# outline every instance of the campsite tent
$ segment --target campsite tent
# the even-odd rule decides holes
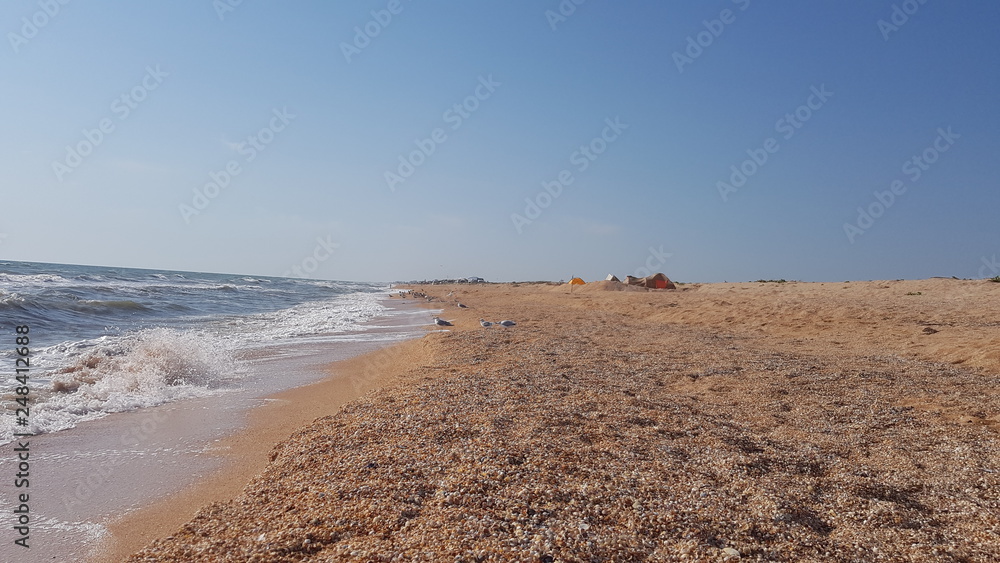
[[[582,279],[578,277],[573,277],[568,283],[571,285],[584,285],[585,283]]]
[[[676,289],[676,285],[662,273],[658,273],[642,278],[638,278],[631,276],[626,276],[626,282],[628,285],[632,285],[644,287],[652,289]]]
[[[676,286],[668,277],[661,273],[656,273],[643,279],[643,285],[648,288],[663,289],[676,289]]]
[[[613,274],[609,274],[605,279],[605,281],[611,281],[620,282],[620,280],[615,276]]]

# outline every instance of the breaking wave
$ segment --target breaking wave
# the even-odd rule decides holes
[[[233,352],[223,340],[200,331],[155,328],[115,337],[106,337],[91,346],[77,344],[74,356],[68,365],[34,380],[48,382],[36,388],[28,431],[35,433],[52,432],[72,427],[81,421],[95,419],[111,413],[155,406],[180,399],[205,396],[219,392],[243,374],[243,370],[234,360]],[[9,442],[13,435],[15,420],[11,417],[5,417],[0,423],[0,441]],[[6,400],[14,400],[10,393]]]
[[[238,275],[212,274],[5,262],[0,273],[0,319],[30,327],[31,377],[30,433],[52,432],[76,426],[79,422],[107,415],[236,389],[248,371],[247,360],[262,357],[261,348],[286,350],[300,344],[350,340],[363,324],[386,310],[380,303],[386,292],[383,284],[288,279]],[[0,408],[12,412],[18,384],[12,379],[0,380]],[[16,430],[23,433],[14,416],[0,417],[0,443],[9,441]],[[14,349],[0,347],[0,365],[13,365]]]

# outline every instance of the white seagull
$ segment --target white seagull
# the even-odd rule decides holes
[[[517,324],[513,321],[509,320],[503,320],[496,324],[499,324],[505,327],[511,327],[516,325]]]
[[[456,302],[457,306],[460,308],[468,308],[467,306],[459,302]]]
[[[433,320],[436,325],[441,326],[455,326],[451,322],[441,319],[438,317],[434,317]]]
[[[480,319],[480,323],[482,327],[487,328],[491,327],[494,323]]]

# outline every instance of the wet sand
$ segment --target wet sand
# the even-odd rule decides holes
[[[1000,283],[934,279],[888,282],[681,285],[677,291],[607,291],[599,283],[574,289],[542,285],[434,286],[421,288],[456,326],[337,368],[341,376],[361,378],[379,389],[298,430],[273,448],[264,469],[235,498],[203,507],[196,517],[132,557],[133,561],[467,560],[494,561],[671,560],[846,561],[987,561],[1000,559],[1000,396]],[[517,320],[516,328],[480,328],[479,318]]]
[[[427,319],[424,311],[392,305],[390,312],[367,323],[359,331],[325,336],[322,342],[308,341],[250,350],[239,363],[245,371],[238,382],[211,396],[172,402],[153,408],[111,414],[62,431],[31,437],[30,508],[31,521],[30,550],[6,542],[0,546],[0,561],[48,561],[119,560],[187,520],[207,501],[233,497],[264,465],[269,447],[318,415],[319,411],[363,392],[368,382],[341,382],[326,386],[324,393],[314,397],[307,392],[268,395],[329,378],[328,367],[331,362],[362,355],[423,332]],[[11,531],[15,493],[13,480],[0,483],[0,524]],[[11,455],[0,458],[0,470],[12,476]],[[253,424],[253,434],[238,433],[249,424]],[[161,502],[170,509],[160,511]]]
[[[375,372],[367,369],[371,362],[391,358],[394,352],[375,351],[361,359],[354,358],[333,364],[328,368],[329,377],[316,383],[271,395],[266,404],[251,411],[247,424],[236,433],[219,441],[208,453],[217,461],[201,480],[181,491],[149,506],[131,513],[110,525],[111,537],[92,558],[97,561],[120,561],[157,538],[167,536],[193,517],[198,510],[209,503],[228,500],[236,496],[253,477],[262,472],[269,461],[273,445],[282,441],[317,418],[336,411],[347,402],[356,399],[370,390],[393,382],[387,372]],[[410,344],[397,344],[402,349],[407,349]]]
[[[90,547],[87,559],[93,561],[120,561],[154,539],[167,534],[192,517],[205,503],[232,498],[266,465],[270,448],[295,430],[384,382],[377,373],[357,369],[350,378],[339,376],[341,366],[352,366],[352,359],[378,357],[378,351],[395,342],[422,334],[427,316],[407,303],[387,301],[388,313],[364,324],[364,332],[344,334],[346,341],[333,344],[310,344],[290,349],[291,354],[258,359],[255,369],[271,375],[258,383],[248,398],[234,405],[217,397],[168,404],[141,414],[163,421],[141,441],[183,441],[198,446],[179,461],[192,469],[179,484],[175,478],[172,488],[156,490],[141,498],[149,500],[108,519],[108,533]],[[170,477],[157,468],[149,468],[148,474],[161,479]],[[218,426],[209,440],[205,435],[205,426]],[[127,471],[134,479],[148,478],[140,471]],[[133,491],[142,484],[125,483],[126,490]],[[144,443],[147,450],[156,444]]]

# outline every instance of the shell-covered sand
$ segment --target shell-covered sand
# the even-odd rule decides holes
[[[133,556],[132,561],[727,561],[1000,561],[1000,282],[934,279],[906,282],[686,284],[673,291],[605,291],[599,286],[494,285],[420,287],[456,326],[369,356],[363,367],[340,375],[361,380],[389,369],[397,382],[316,421],[274,447],[272,463],[232,501],[209,505],[181,529]],[[478,318],[517,320],[516,328],[480,328]]]

